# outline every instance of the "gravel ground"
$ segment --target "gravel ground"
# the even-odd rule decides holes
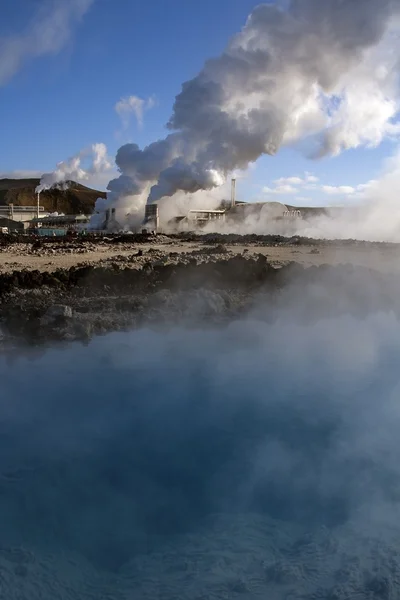
[[[115,238],[95,239],[91,241],[47,240],[36,247],[31,241],[4,245],[0,244],[0,274],[23,269],[46,271],[50,272],[60,268],[66,269],[83,264],[98,265],[106,261],[123,259],[134,266],[147,261],[127,260],[141,250],[145,256],[151,251],[167,257],[171,252],[179,254],[184,259],[185,255],[197,252],[207,254],[207,248],[211,255],[221,243],[230,254],[264,254],[272,265],[280,266],[293,261],[305,266],[328,264],[334,265],[346,263],[393,272],[400,271],[400,244],[385,244],[351,241],[346,242],[338,241],[328,242],[295,238],[288,239],[278,238],[270,240],[271,236],[220,236],[177,237],[159,236],[150,240],[145,238],[131,243],[128,236],[121,239]]]

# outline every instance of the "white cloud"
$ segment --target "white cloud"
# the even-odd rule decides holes
[[[319,181],[317,177],[306,171],[302,177],[296,176],[282,177],[273,181],[274,187],[265,186],[262,190],[264,194],[285,195],[292,195],[298,193],[300,188],[309,189],[313,189],[317,187],[315,183]]]
[[[301,178],[297,177],[289,177],[285,178],[281,178],[274,181],[274,182],[277,186],[286,185],[300,185],[304,182]]]
[[[318,182],[319,180],[317,177],[307,172],[306,172],[303,177],[293,176],[280,178],[274,181],[274,184],[277,186],[291,185],[292,186],[302,186],[308,184],[312,184]]]
[[[134,95],[133,95],[119,99],[115,106],[115,110],[121,119],[124,129],[128,128],[130,124],[131,116],[134,115],[140,128],[143,124],[144,112],[154,107],[156,102],[153,96],[146,99],[141,98]]]
[[[74,26],[83,18],[95,0],[48,0],[42,3],[24,32],[0,38],[0,86],[6,84],[29,60],[43,56],[57,53],[69,42]]]
[[[282,177],[273,181],[274,186],[266,186],[261,189],[265,195],[290,195],[297,194],[295,200],[304,204],[314,205],[316,200],[322,204],[331,204],[333,196],[342,197],[351,197],[355,199],[360,199],[365,195],[376,185],[376,181],[372,180],[355,186],[345,185],[336,185],[324,184],[320,182],[318,177],[310,173],[306,172],[303,177],[295,176]],[[312,197],[306,196],[300,192],[307,191],[312,192]]]
[[[339,186],[323,185],[319,188],[326,194],[331,195],[351,195],[355,193],[357,189],[351,186]]]
[[[315,176],[308,173],[306,173],[306,175],[305,179],[306,183],[317,183],[319,180],[319,178]]]
[[[282,184],[274,188],[266,187],[268,186],[263,187],[263,193],[268,194],[284,195],[285,194],[294,194],[298,191],[297,190],[296,188],[288,184]]]

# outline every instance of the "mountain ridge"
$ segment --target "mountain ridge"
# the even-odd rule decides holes
[[[59,185],[63,187],[54,187],[40,193],[40,205],[44,207],[45,211],[52,212],[57,212],[67,214],[92,214],[94,210],[96,199],[106,197],[106,192],[104,192],[87,187],[74,181],[68,181]],[[6,206],[10,204],[14,204],[14,206],[31,206],[36,205],[37,201],[36,187],[40,184],[40,179],[36,178],[16,179],[4,178],[0,180],[0,206]]]

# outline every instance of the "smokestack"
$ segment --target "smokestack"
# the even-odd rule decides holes
[[[231,183],[231,208],[234,208],[236,201],[236,179],[234,178],[232,178]]]
[[[38,192],[37,195],[37,208],[36,213],[37,219],[39,219],[40,213],[40,192]]]

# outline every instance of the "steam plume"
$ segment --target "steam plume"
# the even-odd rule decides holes
[[[112,168],[112,163],[107,154],[107,147],[102,143],[96,143],[90,147],[80,151],[79,153],[67,160],[59,162],[53,172],[44,174],[41,179],[40,185],[36,187],[36,192],[40,193],[44,190],[49,189],[55,186],[64,185],[68,186],[68,182],[72,180],[77,182],[88,181],[91,176],[97,176],[103,173],[109,173]],[[87,167],[84,163],[88,163]]]
[[[363,0],[361,8],[359,0],[292,0],[286,10],[275,5],[263,4],[254,9],[241,32],[234,36],[220,57],[208,60],[195,78],[185,83],[176,99],[168,127],[171,132],[166,138],[153,143],[142,150],[135,144],[127,144],[119,149],[115,160],[122,175],[109,183],[109,204],[143,202],[144,193],[149,203],[182,191],[188,193],[211,189],[222,184],[228,173],[236,169],[245,169],[263,154],[275,154],[281,146],[302,141],[307,154],[314,157],[339,154],[343,150],[361,145],[377,146],[385,136],[399,131],[399,126],[394,120],[399,110],[398,41],[400,7],[396,0]]]
[[[133,113],[136,118],[139,127],[143,126],[143,120],[144,112],[151,109],[155,106],[155,97],[150,97],[145,99],[132,95],[131,96],[120,99],[115,106],[115,110],[121,119],[124,129],[128,129],[130,122],[130,118]]]

